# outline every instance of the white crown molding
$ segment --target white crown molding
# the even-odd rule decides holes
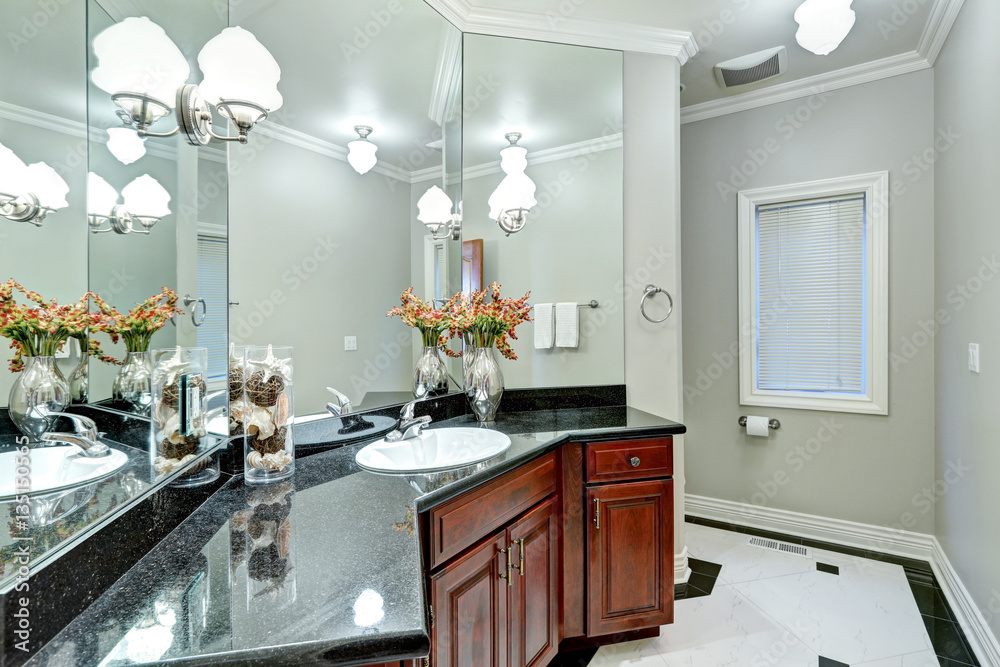
[[[893,528],[853,522],[688,494],[685,498],[687,514],[759,529],[923,560],[929,562],[959,624],[981,664],[988,665],[1000,665],[1000,644],[970,593],[954,568],[937,538],[932,535],[897,530]]]
[[[933,540],[933,559],[931,563],[938,581],[974,653],[983,665],[1000,665],[1000,643],[991,630],[980,609],[949,560],[941,544],[935,536]]]
[[[916,50],[926,57],[931,65],[933,66],[966,0],[936,0],[933,6]]]
[[[428,4],[463,32],[545,41],[584,46],[672,56],[677,58],[682,65],[699,51],[693,34],[689,32],[611,21],[604,21],[575,17],[571,11],[525,12],[499,8],[485,8],[472,6],[467,0],[425,0]]]
[[[931,64],[925,56],[913,51],[850,67],[772,86],[762,89],[681,108],[681,125],[806,97],[930,68]]]
[[[528,153],[527,158],[528,166],[543,164],[575,157],[588,155],[623,147],[623,133],[615,134],[556,147]],[[499,159],[497,161],[476,165],[463,169],[463,177],[469,179],[502,173]]]
[[[460,32],[447,28],[443,33],[442,47],[432,91],[428,115],[439,127],[443,127],[448,117],[448,113],[457,100],[458,93],[461,89],[462,63],[462,41]]]

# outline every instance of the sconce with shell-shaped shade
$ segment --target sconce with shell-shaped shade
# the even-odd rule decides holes
[[[119,234],[126,234],[134,232],[149,234],[151,229],[157,222],[171,213],[169,206],[170,194],[159,182],[147,174],[138,177],[123,188],[122,193],[124,204],[119,204],[119,193],[101,177],[91,171],[88,175],[88,219],[92,233],[115,232]],[[144,229],[137,229],[134,224],[137,220]]]
[[[198,56],[198,64],[205,76],[199,87],[202,96],[238,127],[251,127],[282,106],[283,99],[276,86],[280,78],[280,67],[268,50],[248,31],[240,27],[229,27],[205,44]]]
[[[417,202],[418,210],[417,219],[427,227],[435,240],[442,240],[451,237],[454,241],[460,238],[462,221],[461,214],[453,213],[453,200],[439,187],[434,185],[425,192]],[[443,236],[438,234],[446,227],[446,232]]]
[[[13,221],[28,222],[38,227],[49,213],[69,206],[66,199],[69,189],[64,179],[50,166],[42,161],[27,165],[10,149],[0,143],[0,214]]]
[[[524,173],[527,166],[526,149],[515,144],[521,137],[520,133],[513,132],[506,135],[510,145],[501,151],[501,169],[507,175],[491,195],[488,201],[491,219],[495,220],[507,236],[521,230],[526,223],[528,211],[538,203],[534,196],[536,189],[534,182]]]

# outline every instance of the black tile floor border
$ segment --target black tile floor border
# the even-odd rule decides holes
[[[816,566],[818,571],[834,575],[839,575],[839,567],[828,564],[827,563],[817,562]]]
[[[843,554],[899,565],[903,569],[937,656],[943,667],[981,667],[938,583],[929,562],[897,556],[876,551],[851,547],[772,532],[720,521],[687,515],[684,519],[687,523],[777,540]],[[833,666],[843,664],[820,657],[820,667]]]
[[[818,667],[851,667],[846,663],[840,662],[826,657],[820,656],[818,662]]]

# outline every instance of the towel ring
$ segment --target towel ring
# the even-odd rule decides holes
[[[194,298],[187,294],[186,294],[183,300],[184,307],[188,307],[195,306],[191,313],[192,322],[195,327],[199,327],[204,323],[207,316],[207,304],[203,298]],[[199,319],[197,315],[197,311],[199,304],[202,309],[201,318]]]
[[[673,300],[670,294],[666,290],[651,284],[647,284],[644,289],[644,293],[640,301],[640,311],[644,318],[650,322],[657,324],[665,322],[671,315],[673,308]],[[651,296],[661,292],[668,298],[669,306],[666,315],[659,319],[653,319],[645,312],[645,301]]]

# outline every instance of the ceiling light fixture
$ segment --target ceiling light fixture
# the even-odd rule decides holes
[[[69,187],[59,174],[50,166],[43,162],[27,165],[10,149],[0,143],[0,215],[17,222],[27,222],[40,228],[44,219],[49,213],[67,206],[66,196],[69,191]]]
[[[373,168],[377,162],[375,154],[377,150],[377,146],[368,140],[368,136],[372,133],[373,129],[371,126],[363,125],[356,125],[353,130],[358,133],[360,139],[348,142],[348,161],[353,168],[360,174],[365,174]]]
[[[449,238],[456,240],[460,240],[462,227],[461,204],[459,201],[459,213],[453,213],[453,201],[441,188],[435,185],[428,189],[417,202],[418,214],[417,219],[427,227],[435,240],[443,240]],[[445,234],[440,234],[443,229]]]
[[[203,47],[198,57],[198,64],[205,77],[200,85],[185,83],[191,71],[187,60],[161,27],[145,17],[129,17],[105,30],[96,37],[93,45],[99,64],[91,75],[94,84],[107,92],[119,107],[118,115],[127,126],[134,128],[139,137],[168,137],[183,131],[189,143],[196,146],[207,145],[211,139],[247,143],[250,130],[283,104],[277,87],[281,71],[273,57],[248,31],[238,27],[226,28]],[[230,121],[237,131],[236,137],[219,135],[213,129],[213,109]],[[175,108],[178,112],[177,127],[166,133],[154,133],[148,129],[161,118],[170,114]]]
[[[490,216],[508,236],[521,230],[525,226],[530,209],[537,204],[534,194],[537,186],[524,172],[527,166],[526,149],[516,145],[522,134],[518,132],[511,132],[504,135],[510,145],[501,151],[501,168],[506,176],[489,198]]]
[[[118,204],[119,196],[116,190],[102,178],[91,171],[88,175],[87,190],[87,211],[90,228],[93,233],[115,232],[119,234],[137,233],[150,234],[151,229],[157,222],[171,213],[169,206],[170,195],[164,187],[152,177],[146,174],[135,179],[123,188],[122,193],[124,204]],[[136,221],[141,225],[142,229],[136,228]]]
[[[799,45],[817,55],[827,55],[837,48],[850,32],[856,20],[855,12],[851,8],[852,0],[806,0],[795,10],[794,19],[800,25],[795,37]]]

